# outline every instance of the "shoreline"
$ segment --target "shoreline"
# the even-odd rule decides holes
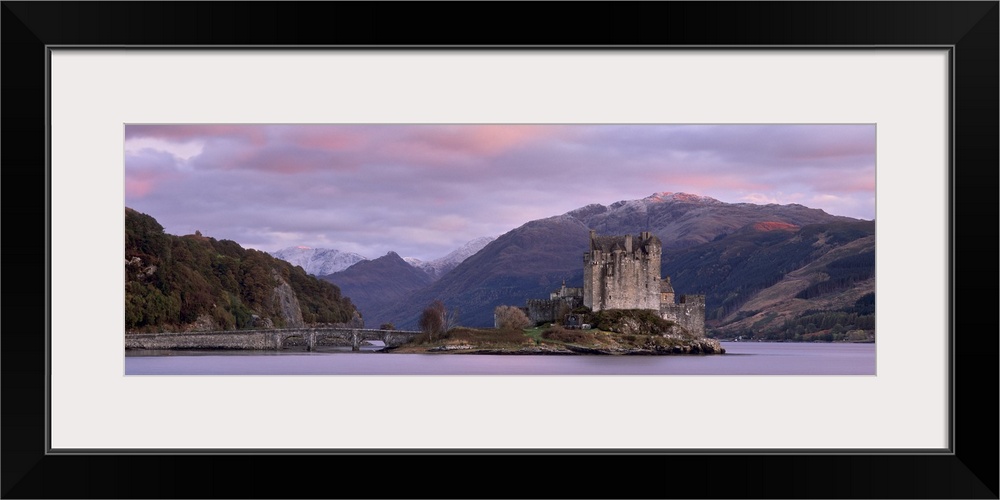
[[[727,353],[720,342],[714,339],[695,339],[684,345],[654,348],[624,347],[605,348],[566,344],[527,345],[504,347],[488,347],[465,343],[419,346],[404,346],[385,348],[378,351],[384,353],[421,354],[510,355],[605,356],[640,356],[693,355],[714,355]]]

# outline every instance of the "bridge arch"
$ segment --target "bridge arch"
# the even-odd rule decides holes
[[[367,341],[379,341],[386,347],[396,347],[408,342],[421,333],[416,331],[346,328],[308,328],[306,329],[289,329],[281,330],[283,337],[282,346],[287,339],[299,336],[306,340],[308,351],[314,351],[323,339],[333,337],[347,341],[351,346],[353,351],[360,351],[363,343]],[[277,347],[278,350],[284,347]]]

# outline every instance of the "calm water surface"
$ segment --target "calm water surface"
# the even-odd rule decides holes
[[[126,351],[125,375],[876,375],[876,344],[722,342],[727,353],[723,355],[613,356],[555,355],[392,354],[376,352],[377,347],[370,347],[358,352],[331,349],[325,352],[282,351],[278,352],[246,351]]]

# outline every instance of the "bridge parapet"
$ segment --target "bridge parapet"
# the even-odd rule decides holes
[[[281,350],[289,338],[300,337],[306,342],[309,350],[313,351],[323,338],[336,337],[350,342],[354,351],[360,350],[361,342],[368,340],[380,340],[388,347],[400,346],[422,332],[415,331],[320,327],[311,327],[298,328],[241,330],[174,333],[147,333],[141,334],[125,333],[125,349],[234,349],[257,350]]]

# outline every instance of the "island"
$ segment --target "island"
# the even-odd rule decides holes
[[[589,247],[583,256],[583,287],[567,287],[565,282],[546,299],[528,299],[524,307],[498,306],[494,312],[495,329],[448,327],[448,313],[441,302],[435,301],[421,314],[420,325],[423,332],[402,346],[386,348],[394,352],[425,353],[540,354],[724,354],[725,350],[717,340],[705,338],[705,295],[681,295],[677,301],[669,276],[660,277],[662,246],[660,239],[647,231],[634,235],[599,236],[591,230]]]
[[[568,321],[563,325],[549,323],[528,328],[530,322],[522,309],[505,306],[497,307],[498,328],[437,327],[433,322],[440,305],[433,305],[427,309],[422,317],[423,332],[404,344],[383,348],[382,352],[405,353],[420,353],[554,355],[588,354],[595,355],[725,354],[725,350],[718,340],[698,336],[672,321],[663,319],[652,311],[644,309],[610,309],[587,313],[580,311],[567,314]],[[580,323],[580,318],[585,318],[593,323]]]

